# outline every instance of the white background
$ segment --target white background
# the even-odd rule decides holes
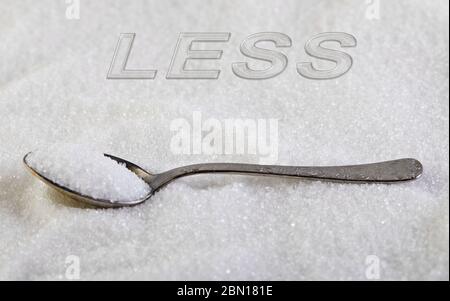
[[[0,279],[65,279],[66,256],[75,255],[80,259],[80,279],[305,280],[366,279],[366,256],[375,255],[380,259],[380,280],[399,280],[448,279],[449,256],[448,63],[448,1],[380,1],[379,19],[367,19],[367,1],[224,1],[80,1],[80,20],[66,19],[67,4],[63,1],[1,1],[0,37]],[[279,165],[331,165],[373,162],[412,156],[422,161],[425,169],[423,177],[415,182],[396,185],[348,185],[236,176],[199,176],[175,181],[142,206],[116,210],[96,210],[85,208],[52,192],[25,171],[20,160],[26,152],[50,143],[73,142],[92,145],[135,162],[151,171],[157,172],[189,163],[222,161],[255,162],[255,156],[181,156],[170,153],[170,122],[177,118],[192,119],[192,111],[200,111],[205,118],[279,118]],[[224,50],[223,59],[209,64],[222,70],[219,80],[211,81],[165,80],[166,74],[179,32],[231,32],[230,42],[218,46]],[[303,51],[304,43],[317,33],[340,30],[358,38],[358,47],[344,50],[353,56],[354,64],[350,72],[337,80],[315,81],[306,79],[296,74],[295,63],[312,60]],[[245,81],[231,73],[231,63],[248,60],[239,53],[239,45],[248,35],[264,31],[282,32],[292,37],[293,47],[281,50],[289,57],[288,67],[280,76],[266,81]],[[159,70],[155,80],[105,80],[118,37],[121,32],[137,33],[129,64],[130,68],[150,68]]]

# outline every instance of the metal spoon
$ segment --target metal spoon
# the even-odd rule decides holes
[[[383,162],[359,165],[339,166],[318,166],[314,167],[267,165],[228,163],[217,163],[195,164],[177,168],[157,174],[152,174],[135,164],[115,156],[107,154],[104,155],[124,165],[131,171],[141,178],[150,186],[151,190],[149,194],[143,198],[130,202],[113,202],[109,200],[98,199],[85,195],[79,193],[52,181],[41,174],[30,166],[26,161],[28,154],[24,156],[23,161],[28,168],[33,174],[53,188],[77,200],[97,206],[104,207],[119,207],[135,205],[146,201],[158,190],[173,180],[185,176],[204,173],[232,173],[252,175],[275,176],[293,177],[311,180],[315,180],[339,182],[359,184],[364,183],[394,183],[407,181],[416,179],[421,176],[423,169],[422,165],[418,160],[409,158]]]

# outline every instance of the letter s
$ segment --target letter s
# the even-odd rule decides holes
[[[276,47],[291,47],[291,39],[285,34],[274,32],[263,32],[254,34],[246,38],[242,43],[240,47],[240,50],[242,54],[248,57],[272,63],[269,68],[262,70],[254,70],[249,67],[247,63],[243,62],[232,63],[232,72],[239,77],[246,79],[268,79],[276,76],[284,71],[288,62],[287,58],[283,53],[262,48],[256,46],[257,43],[265,41],[274,43]]]
[[[357,41],[355,37],[347,33],[333,32],[329,32],[327,33],[322,33],[315,36],[308,41],[305,46],[305,50],[307,54],[313,57],[337,63],[336,64],[335,68],[327,70],[320,70],[315,68],[311,62],[303,62],[297,64],[297,72],[303,77],[311,79],[331,79],[339,77],[349,71],[353,63],[352,57],[348,54],[344,52],[322,47],[321,44],[328,41],[338,42],[343,47],[356,47]]]

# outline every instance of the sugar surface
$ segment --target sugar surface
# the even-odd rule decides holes
[[[449,246],[448,1],[401,0],[380,2],[380,20],[366,20],[367,1],[353,0],[340,1],[216,0],[205,6],[204,1],[81,1],[81,20],[66,20],[64,1],[23,1],[3,0],[1,5],[8,6],[0,21],[2,63],[0,78],[0,279],[65,279],[66,257],[72,255],[80,257],[80,279],[280,279],[351,279],[366,280],[367,256],[375,255],[380,259],[380,280],[449,279]],[[138,207],[115,210],[89,210],[55,194],[30,176],[21,164],[21,156],[43,144],[61,141],[80,143],[88,141],[99,149],[128,159],[151,171],[157,172],[185,164],[213,161],[254,162],[253,156],[181,156],[170,153],[170,121],[176,118],[190,119],[194,110],[201,111],[205,118],[279,118],[279,163],[304,165],[362,163],[406,157],[419,158],[425,167],[423,177],[415,182],[396,185],[347,185],[237,176],[200,176],[178,180]],[[230,31],[232,35],[219,62],[209,62],[223,70],[218,81],[164,80],[179,31]],[[346,49],[354,58],[353,68],[343,78],[327,81],[311,81],[298,77],[294,63],[311,60],[303,50],[304,43],[313,35],[325,31],[351,32],[359,40],[356,49]],[[231,74],[230,63],[244,60],[237,50],[241,41],[250,34],[269,30],[287,33],[293,41],[293,47],[281,49],[290,59],[284,74],[266,81],[245,81]],[[137,32],[129,63],[129,68],[157,68],[159,73],[154,81],[109,81],[104,79],[120,32]]]
[[[151,188],[144,181],[124,166],[109,158],[104,156],[101,152],[93,150],[85,145],[67,144],[55,144],[44,148],[40,148],[30,153],[27,157],[27,163],[40,174],[58,184],[86,196],[99,200],[104,200],[113,202],[132,202],[143,198],[149,194]]]

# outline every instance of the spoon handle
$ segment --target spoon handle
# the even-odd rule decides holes
[[[320,166],[316,167],[310,166],[290,166],[268,165],[245,164],[233,163],[211,163],[190,165],[174,169],[157,175],[150,183],[153,188],[156,189],[177,178],[190,175],[204,173],[232,173],[256,175],[271,176],[282,176],[302,178],[312,180],[333,181],[351,183],[390,183],[406,181],[416,179],[422,174],[423,168],[421,163],[415,159],[400,159],[396,160],[369,164],[342,166]]]

